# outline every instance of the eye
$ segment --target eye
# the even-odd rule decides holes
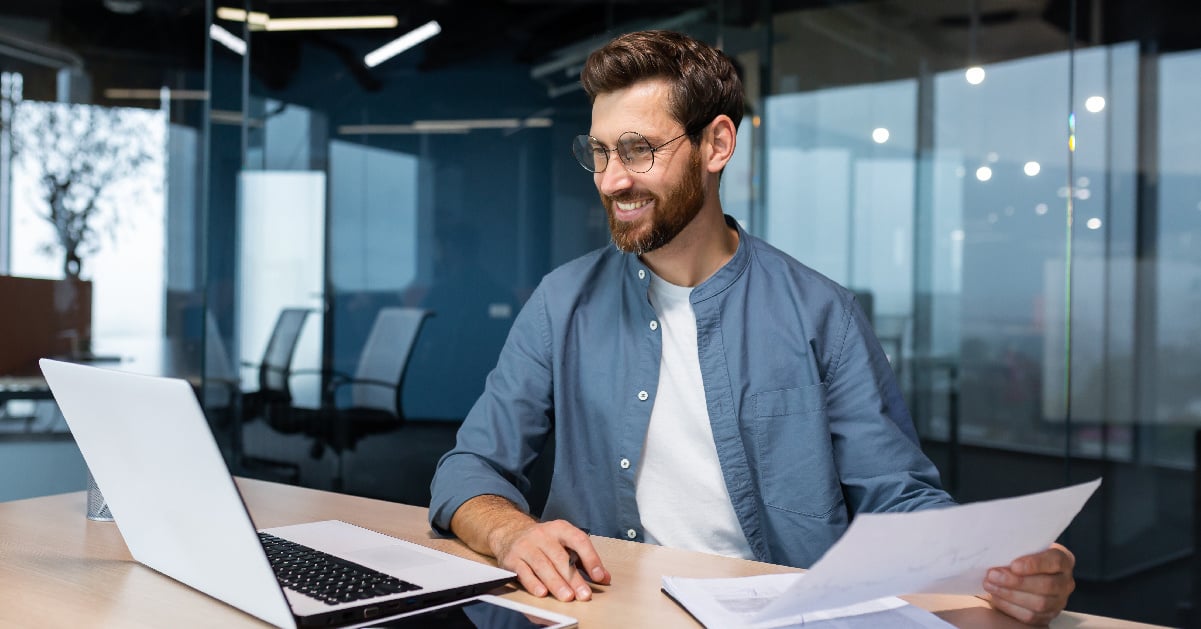
[[[627,150],[632,157],[637,158],[641,158],[646,157],[652,154],[653,150],[647,143],[639,142],[627,147]]]

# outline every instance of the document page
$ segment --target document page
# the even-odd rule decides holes
[[[760,612],[759,620],[842,606],[886,596],[915,593],[983,594],[982,584],[988,568],[1007,565],[1016,558],[1046,549],[1066,528],[1100,484],[1100,478],[1087,483],[1024,496],[914,512],[858,514],[844,535],[815,563],[805,576]]]
[[[1087,483],[1031,495],[914,512],[859,514],[843,536],[805,573],[721,579],[663,578],[663,589],[706,626],[770,628],[838,619],[839,624],[822,626],[856,627],[853,618],[871,619],[875,626],[946,626],[940,619],[890,596],[915,593],[980,594],[987,569],[1006,565],[1020,556],[1042,551],[1061,534],[1102,482],[1098,479]],[[877,614],[892,613],[883,625]]]

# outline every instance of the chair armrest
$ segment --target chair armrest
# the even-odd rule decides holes
[[[340,372],[332,370],[318,369],[297,369],[288,371],[290,375],[328,375],[332,378],[339,379],[349,379],[350,375]]]
[[[350,375],[337,371],[318,369],[299,369],[297,370],[290,370],[288,373],[289,377],[300,376],[325,376],[330,379],[330,383],[327,389],[332,387],[335,383],[351,379]]]

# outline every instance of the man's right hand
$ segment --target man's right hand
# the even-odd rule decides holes
[[[560,601],[589,600],[592,594],[591,588],[580,573],[583,569],[595,583],[609,584],[610,578],[587,534],[578,528],[563,520],[542,523],[531,521],[497,529],[490,536],[491,546],[500,566],[517,573],[521,584],[532,594],[540,597],[550,594]]]
[[[475,550],[494,556],[501,567],[516,573],[522,586],[533,595],[541,597],[550,594],[560,601],[591,600],[592,589],[579,572],[583,569],[596,584],[609,584],[611,576],[604,567],[587,533],[565,521],[539,522],[521,511],[509,501],[498,496],[486,495],[476,497],[464,503],[452,518],[451,527],[457,536]]]

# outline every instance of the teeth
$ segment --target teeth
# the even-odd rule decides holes
[[[628,211],[632,211],[646,205],[651,201],[648,200],[643,200],[639,201],[625,203],[621,202],[615,202],[618,209],[628,212]]]

